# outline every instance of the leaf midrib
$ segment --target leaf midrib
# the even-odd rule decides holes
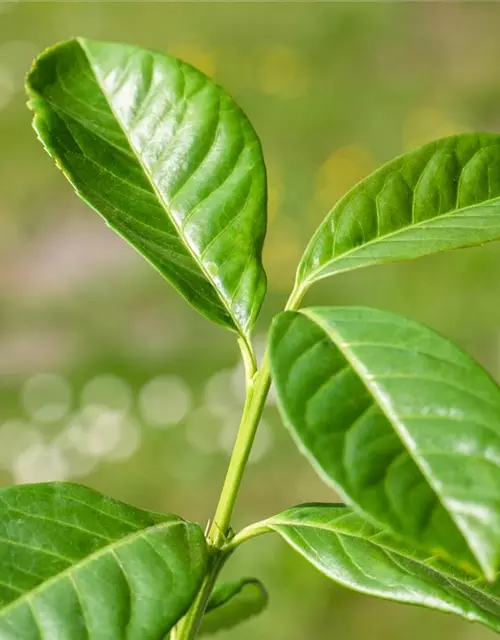
[[[414,223],[382,236],[377,237],[334,257],[326,262],[322,267],[311,272],[302,282],[304,286],[309,285],[333,274],[345,271],[352,271],[361,268],[366,265],[359,265],[347,268],[337,271],[325,271],[330,266],[355,253],[380,242],[386,241],[410,230],[416,229],[430,223],[451,217],[467,211],[472,211],[477,208],[500,204],[500,197],[485,200],[484,202],[452,210],[443,214]],[[310,245],[307,247],[304,255],[309,254],[309,246],[312,248],[316,240],[323,228],[322,224],[311,240]],[[339,206],[344,198],[334,207],[331,213]],[[399,261],[399,258],[395,258],[394,261]],[[345,197],[351,194],[349,191]]]
[[[347,349],[343,348],[344,341],[342,335],[334,328],[317,317],[311,309],[301,309],[298,313],[307,317],[329,336],[363,383],[382,411],[407,452],[410,456],[445,510],[452,520],[464,543],[486,574],[491,574],[489,567],[483,567],[481,559],[477,557],[475,551],[471,548],[462,528],[456,520],[455,515],[447,506],[445,498],[430,476],[427,470],[416,455],[412,447],[408,445],[405,435],[407,429],[398,416],[386,402],[379,390],[378,385],[371,380],[367,378],[355,355]],[[449,555],[445,548],[442,549]]]
[[[116,113],[98,76],[94,69],[91,55],[87,50],[82,39],[78,37],[77,41],[85,56],[93,76],[115,120],[118,124],[127,142],[134,157],[140,166],[163,210],[172,224],[194,262],[197,264],[205,277],[211,285],[226,312],[231,319],[239,333],[245,340],[248,344],[248,335],[244,330],[239,321],[234,315],[230,307],[225,299],[221,294],[215,282],[210,273],[199,259],[187,240],[182,233],[182,228],[170,213],[168,205],[156,187],[153,177],[143,163],[131,142],[128,134],[121,121]]]
[[[99,558],[108,554],[114,554],[115,550],[143,538],[148,534],[164,530],[174,526],[183,526],[188,527],[188,523],[184,521],[171,521],[158,524],[135,531],[124,537],[114,541],[112,543],[99,548],[98,550],[83,558],[61,571],[55,574],[32,589],[24,592],[20,597],[0,609],[0,619],[9,613],[13,609],[27,601],[46,589],[50,588],[54,583],[67,577],[70,578],[73,573],[75,573]]]

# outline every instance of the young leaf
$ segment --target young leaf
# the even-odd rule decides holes
[[[188,609],[201,583],[205,570],[207,552],[203,533],[197,525],[173,516],[147,512],[113,500],[82,486],[62,483],[51,483],[4,488],[0,493],[0,637],[11,639],[37,638],[41,640],[98,639],[161,640]]]
[[[284,419],[301,448],[326,481],[332,484],[343,497],[376,522],[436,553],[446,552],[453,560],[470,569],[477,563],[488,578],[494,579],[500,560],[500,390],[479,365],[450,342],[428,329],[391,313],[365,308],[329,308],[325,307],[280,314],[275,321],[271,336],[271,357],[273,374]]]
[[[235,581],[222,583],[217,585],[209,601],[200,629],[200,635],[209,635],[238,625],[263,611],[267,606],[269,598],[266,589],[259,580],[252,578],[246,578]]]
[[[260,143],[248,120],[227,94],[199,71],[175,58],[132,46],[77,39],[57,45],[41,55],[28,75],[27,90],[34,115],[34,127],[42,143],[82,198],[106,220],[110,226],[131,244],[199,311],[212,320],[247,336],[257,316],[265,293],[266,281],[261,261],[261,253],[266,225],[266,178]]]
[[[300,284],[306,285],[332,274],[380,263],[411,259],[441,251],[477,245],[500,238],[500,135],[484,134],[464,134],[441,139],[404,155],[385,165],[358,184],[339,201],[327,216],[311,240],[300,263],[297,277]]]
[[[500,582],[490,585],[456,569],[438,558],[420,552],[368,523],[352,510],[341,505],[318,504],[314,505],[303,505],[290,509],[264,522],[329,578],[347,587],[365,594],[409,604],[418,605],[458,615],[470,621],[479,622],[500,633]]]

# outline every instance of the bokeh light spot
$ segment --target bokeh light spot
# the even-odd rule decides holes
[[[234,374],[233,369],[224,369],[212,375],[204,386],[203,397],[205,405],[214,415],[223,416],[232,410],[237,403],[234,392],[233,380]]]
[[[121,440],[122,432],[122,416],[120,412],[108,411],[101,411],[93,420],[89,421],[86,432],[85,444],[87,452],[91,455],[99,457],[108,455],[117,447]]]
[[[37,444],[33,444],[24,451],[13,461],[12,468],[12,473],[14,481],[18,484],[46,482],[51,481],[59,481],[67,479],[69,472],[68,465],[60,449],[51,445]]]
[[[35,420],[41,422],[54,422],[60,420],[66,416],[70,408],[72,392],[69,383],[61,376],[47,373],[34,376],[27,380],[22,390],[22,403],[25,410],[30,417]]]
[[[0,428],[0,467],[6,469],[10,469],[14,460],[25,450],[34,445],[42,444],[42,438],[39,432],[35,429],[18,420],[11,420],[4,423]]]
[[[351,188],[374,170],[376,163],[372,155],[367,149],[354,145],[348,145],[334,150],[317,171],[316,182],[315,204],[320,208],[322,216]]]
[[[135,422],[126,414],[120,411],[107,409],[95,405],[86,407],[74,415],[67,428],[57,439],[58,444],[64,449],[77,451],[84,456],[89,456],[96,459],[113,460],[123,460],[131,456],[137,449],[140,443],[140,431]]]
[[[208,76],[212,78],[214,77],[216,70],[216,66],[215,55],[211,52],[190,44],[184,44],[180,45],[174,45],[169,52],[183,61],[188,63],[200,70]]]
[[[186,438],[189,444],[200,453],[208,455],[215,454],[221,450],[221,446],[219,437],[222,426],[227,419],[227,412],[224,417],[219,413],[215,413],[211,407],[207,406],[203,406],[190,413],[186,423]]]
[[[265,45],[257,51],[256,60],[255,76],[258,90],[266,94],[287,98],[300,96],[306,91],[308,84],[308,73],[306,61],[300,52],[282,44]]]
[[[81,402],[82,406],[87,407],[93,406],[107,408],[115,411],[126,412],[130,409],[132,402],[132,391],[128,384],[117,376],[109,374],[103,374],[97,376],[89,381],[84,387],[81,394]]]
[[[71,426],[57,435],[55,439],[52,441],[52,445],[58,448],[62,453],[68,465],[68,475],[73,478],[79,478],[87,476],[96,468],[99,463],[99,459],[82,450],[80,442],[75,441],[74,434],[71,430]]]
[[[121,436],[120,440],[114,448],[104,457],[108,460],[113,461],[122,461],[131,457],[139,448],[141,441],[141,433],[140,428],[136,421],[132,420],[128,417],[123,417],[121,424]]]
[[[453,121],[451,117],[444,113],[440,110],[432,107],[421,107],[410,112],[403,124],[403,144],[405,150],[410,150],[439,138],[466,132],[467,128]]]
[[[184,419],[191,407],[192,401],[192,394],[190,389],[184,380],[177,376],[158,376],[146,383],[142,388],[140,392],[138,401],[140,414],[145,422],[156,427],[167,427],[179,423]]]

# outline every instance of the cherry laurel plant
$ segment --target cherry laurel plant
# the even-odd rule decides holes
[[[208,530],[174,515],[143,511],[76,484],[54,483],[8,487],[1,489],[0,637],[5,639],[186,640],[230,627],[261,611],[267,604],[267,591],[256,578],[220,583],[219,572],[239,546],[254,537],[273,532],[330,579],[365,594],[452,613],[500,632],[500,388],[472,358],[434,331],[393,313],[362,307],[301,307],[304,295],[317,280],[345,271],[500,240],[500,134],[472,133],[440,139],[387,163],[348,192],[331,210],[305,249],[286,308],[273,319],[266,356],[258,366],[250,336],[265,295],[266,281],[261,256],[266,228],[266,174],[261,145],[249,121],[227,93],[195,68],[172,57],[133,46],[76,39],[51,48],[37,59],[26,81],[37,136],[82,199],[154,266],[199,313],[235,334],[246,370],[246,400],[220,499]],[[301,504],[234,532],[231,526],[232,513],[272,379],[283,420],[302,453],[346,504]]]

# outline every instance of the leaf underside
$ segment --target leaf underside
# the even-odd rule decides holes
[[[210,635],[236,626],[259,614],[267,607],[269,598],[266,589],[260,581],[254,578],[243,578],[235,581],[217,584],[210,598],[200,629],[200,635]]]
[[[324,307],[280,314],[275,321],[271,335],[271,361],[279,402],[285,422],[302,450],[325,480],[334,486],[344,499],[377,523],[437,554],[444,554],[468,570],[481,569],[490,580],[497,572],[500,558],[500,390],[479,365],[450,342],[428,329],[391,313],[365,308]]]
[[[173,516],[147,512],[113,500],[82,486],[62,483],[10,487],[0,490],[0,637],[4,640],[112,640],[163,640],[168,632],[187,610],[201,583],[206,567],[206,548],[203,533],[197,525]]]
[[[305,252],[298,269],[298,282],[306,285],[329,275],[375,264],[410,259],[441,251],[473,246],[500,239],[500,135],[475,133],[458,135],[438,140],[389,162],[362,181],[346,194],[329,213],[314,235]]]
[[[266,228],[266,174],[259,141],[247,118],[224,91],[199,71],[175,58],[137,47],[78,39],[55,46],[40,56],[28,76],[27,90],[34,115],[34,127],[42,143],[82,198],[106,220],[108,224],[132,245],[200,312],[214,321],[247,336],[257,316],[265,293],[266,280],[260,257]]]
[[[418,605],[458,615],[470,621],[481,623],[500,633],[500,581],[491,585],[458,570],[437,557],[423,553],[369,523],[349,508],[340,505],[312,504],[292,508],[266,521],[268,528],[275,531],[325,575],[338,583],[362,593],[407,604]]]

